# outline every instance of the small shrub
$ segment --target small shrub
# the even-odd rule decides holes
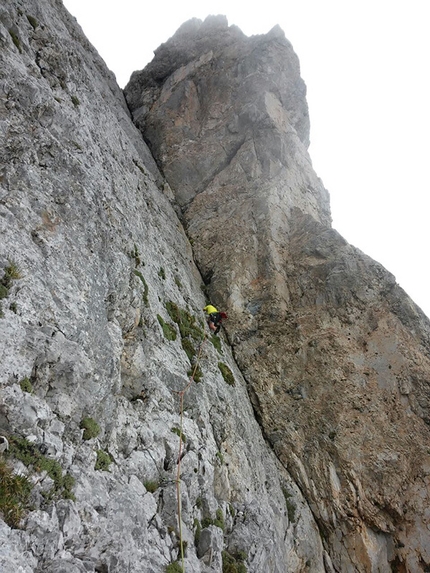
[[[13,280],[18,280],[22,278],[22,272],[20,267],[15,261],[9,260],[7,265],[4,270],[4,274],[0,282],[0,283],[6,290],[5,296],[0,296],[0,298],[5,298],[8,294],[8,290],[11,285]]]
[[[167,301],[165,305],[170,318],[177,324],[182,338],[190,337],[197,341],[203,340],[204,332],[196,323],[195,317],[185,310],[178,307],[178,305],[171,301]]]
[[[211,525],[218,527],[224,531],[225,526],[224,517],[223,513],[221,509],[217,509],[216,512],[216,516],[214,520],[210,517],[206,517],[202,519],[201,526],[202,528],[206,528],[210,526]]]
[[[222,452],[218,451],[216,454],[216,456],[220,462],[221,465],[225,464],[224,463],[224,458]]]
[[[74,499],[71,489],[74,485],[74,478],[68,474],[63,475],[62,467],[56,460],[46,457],[41,453],[36,445],[23,438],[16,436],[10,438],[10,450],[8,454],[23,462],[26,467],[32,468],[37,472],[46,471],[49,476],[54,482],[51,491],[45,494],[45,497],[50,500],[60,497],[65,498]]]
[[[167,340],[172,341],[176,340],[177,335],[175,327],[171,324],[170,323],[166,323],[161,316],[157,314],[157,318],[160,325],[163,331],[164,336]]]
[[[5,298],[9,295],[9,291],[7,287],[0,283],[0,300]]]
[[[218,353],[222,354],[222,352],[221,341],[219,337],[215,335],[212,335],[210,339],[211,342],[215,348],[218,352]]]
[[[153,480],[148,480],[143,483],[144,486],[148,492],[153,493],[159,488],[159,484],[157,481]]]
[[[182,347],[187,355],[187,356],[190,361],[191,364],[196,353],[196,351],[193,344],[192,343],[189,338],[183,338],[181,342],[182,346]]]
[[[221,362],[218,362],[218,366],[224,379],[226,383],[233,386],[235,385],[235,381],[233,373],[227,365]]]
[[[19,382],[21,389],[23,392],[32,393],[33,391],[33,387],[28,377],[25,377]]]
[[[75,501],[76,498],[72,492],[72,490],[75,484],[75,478],[69,474],[66,474],[63,478],[63,498],[68,499]]]
[[[112,460],[109,454],[103,450],[98,449],[100,450],[97,450],[97,456],[94,470],[106,471],[110,470],[109,469],[109,467],[112,462]]]
[[[19,38],[17,34],[11,29],[9,29],[9,33],[11,37],[14,44],[20,53],[22,53],[21,43]]]
[[[232,554],[227,551],[222,551],[222,573],[247,573],[247,569],[243,562],[237,555],[233,556]]]
[[[160,267],[158,274],[158,276],[164,280],[166,279],[166,276],[165,271],[163,267]]]
[[[74,95],[72,95],[71,98],[71,100],[74,106],[77,107],[80,105],[80,101],[78,97]]]
[[[175,283],[179,289],[182,289],[182,284],[178,276],[175,276]]]
[[[6,462],[3,458],[0,458],[0,513],[7,524],[13,528],[18,528],[27,508],[32,486],[30,480],[25,476],[14,474],[13,470]]]
[[[84,430],[83,435],[83,440],[89,440],[98,436],[101,430],[100,427],[94,419],[90,417],[87,417],[82,419],[80,424],[80,428]]]
[[[195,546],[197,547],[199,543],[201,535],[202,527],[199,520],[196,517],[194,520],[194,525],[195,531],[194,538]]]
[[[224,516],[222,511],[220,508],[216,510],[216,517],[213,523],[213,525],[217,526],[218,527],[224,531],[225,527]]]
[[[183,569],[181,564],[177,561],[170,564],[166,567],[166,573],[183,573]]]
[[[187,374],[190,378],[192,377],[195,382],[198,383],[200,382],[203,376],[203,373],[200,367],[198,365],[188,370]]]
[[[35,30],[37,28],[38,24],[37,20],[32,16],[27,14],[27,19],[30,24],[33,28]]]
[[[14,302],[10,304],[9,309],[16,314],[17,314],[17,306],[16,302]]]
[[[209,517],[206,517],[202,519],[201,526],[203,530],[211,525],[213,525],[213,519]]]

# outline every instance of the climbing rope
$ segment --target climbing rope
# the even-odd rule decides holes
[[[190,387],[193,381],[198,368],[202,350],[208,334],[204,333],[203,339],[202,339],[192,373],[186,386],[180,391],[175,392],[180,396],[180,417],[179,440],[179,447],[177,467],[176,485],[177,501],[178,524],[180,549],[182,568],[182,572],[185,573],[184,552],[183,548],[182,525],[182,516],[180,479],[183,438],[183,404],[184,396]]]

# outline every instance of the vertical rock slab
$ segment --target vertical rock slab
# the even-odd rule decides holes
[[[198,265],[215,303],[230,313],[227,330],[262,429],[281,463],[291,472],[307,500],[318,523],[329,558],[337,571],[424,571],[430,564],[428,507],[430,491],[430,434],[429,430],[430,326],[428,319],[396,283],[395,278],[380,265],[347,243],[331,226],[328,194],[313,170],[307,150],[309,139],[309,117],[297,57],[279,27],[265,35],[247,38],[223,17],[210,17],[204,21],[191,20],[155,52],[154,60],[142,71],[134,73],[124,92],[136,123],[182,207],[183,217]]]
[[[176,214],[172,196],[137,128],[133,125],[123,95],[112,74],[59,0],[4,0],[0,7],[0,354],[0,433],[10,444],[9,451],[0,452],[1,474],[28,486],[31,496],[14,516],[0,496],[0,568],[1,572],[163,573],[179,559],[177,480],[179,474],[186,572],[220,572],[227,561],[243,570],[277,573],[324,570],[323,550],[316,523],[300,491],[270,450],[255,419],[245,383],[225,338],[209,338],[203,316],[204,298],[201,277],[193,261],[193,252]],[[189,379],[198,358],[200,381]],[[225,381],[220,366],[231,371],[232,379]],[[186,387],[182,413],[178,399]]]

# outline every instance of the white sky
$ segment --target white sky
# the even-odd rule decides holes
[[[334,227],[351,243],[382,264],[396,276],[397,281],[423,310],[430,317],[429,267],[428,262],[430,188],[428,171],[430,144],[430,63],[429,0],[261,0],[257,1],[227,0],[123,0],[116,2],[101,0],[63,0],[66,7],[77,19],[87,36],[116,76],[120,86],[124,87],[133,71],[141,69],[152,59],[154,50],[171,36],[183,22],[193,17],[203,19],[209,14],[224,14],[247,35],[266,33],[278,23],[292,44],[300,60],[302,76],[308,88],[307,97],[311,122],[311,145],[309,150],[315,170],[330,193]]]

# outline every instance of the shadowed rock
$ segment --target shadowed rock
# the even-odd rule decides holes
[[[245,376],[255,412],[266,437],[282,464],[294,477],[310,505],[337,571],[423,571],[430,562],[427,509],[429,504],[430,438],[429,428],[430,322],[397,284],[391,273],[348,243],[331,227],[328,194],[314,172],[308,155],[309,125],[304,83],[300,77],[297,57],[279,27],[265,35],[246,38],[220,17],[186,23],[174,37],[160,47],[148,68],[133,75],[124,93],[135,120],[178,200],[197,262],[214,302],[229,312],[227,329],[237,360]]]

